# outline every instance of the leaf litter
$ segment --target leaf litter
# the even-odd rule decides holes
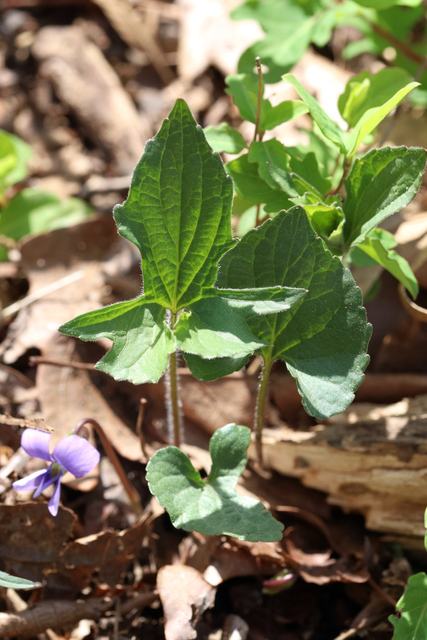
[[[137,484],[144,462],[135,428],[140,396],[148,399],[142,430],[149,443],[157,449],[166,439],[162,384],[131,386],[106,380],[103,373],[74,369],[73,363],[93,363],[109,349],[106,340],[94,345],[78,345],[71,339],[57,337],[56,327],[69,318],[105,304],[135,297],[140,291],[140,278],[132,252],[121,245],[108,215],[67,230],[58,230],[21,243],[19,268],[5,272],[1,298],[14,303],[14,286],[28,281],[30,294],[82,270],[83,278],[24,307],[2,326],[2,357],[1,412],[23,420],[44,419],[59,440],[89,414],[102,424],[144,499],[146,514],[136,525],[123,496],[108,498],[111,481],[101,466],[98,483],[89,494],[67,486],[57,519],[50,520],[43,497],[36,502],[16,502],[12,493],[6,490],[0,510],[0,559],[5,569],[38,581],[46,609],[56,612],[48,617],[35,604],[26,615],[34,624],[20,622],[5,611],[8,627],[0,620],[0,634],[30,638],[50,627],[60,634],[76,625],[81,616],[99,620],[104,633],[113,634],[112,618],[125,633],[163,638],[155,587],[159,588],[167,638],[188,638],[222,629],[229,610],[248,623],[250,637],[280,638],[284,631],[287,639],[318,637],[319,626],[330,639],[348,627],[359,628],[363,611],[373,621],[386,600],[368,582],[367,566],[377,587],[387,589],[384,567],[392,565],[385,545],[354,516],[338,516],[332,491],[329,505],[315,480],[305,481],[303,471],[311,461],[307,451],[295,449],[324,428],[303,416],[294,383],[290,381],[286,407],[280,387],[284,375],[280,365],[274,373],[270,426],[290,422],[295,430],[288,456],[294,473],[313,488],[273,475],[270,484],[249,467],[240,480],[242,489],[277,510],[278,517],[286,526],[287,535],[282,543],[247,543],[227,538],[216,540],[173,532],[161,508],[153,506],[146,487]],[[181,22],[184,36],[179,41],[179,70],[187,82],[173,81],[166,91],[154,82],[140,80],[154,76],[149,59],[132,44],[130,22],[118,25],[106,2],[98,3],[105,11],[91,16],[81,7],[68,8],[64,19],[70,26],[58,28],[46,5],[44,18],[31,10],[16,9],[5,19],[13,36],[12,55],[28,78],[30,49],[21,35],[27,33],[37,66],[37,90],[28,97],[17,74],[1,75],[19,95],[19,101],[6,94],[2,123],[10,124],[36,148],[34,181],[56,174],[58,189],[85,191],[99,212],[107,212],[122,199],[123,189],[91,192],[84,180],[93,173],[107,183],[129,171],[150,131],[154,133],[175,98],[191,95],[190,106],[205,105],[214,119],[214,107],[222,98],[215,86],[217,73],[235,73],[234,62],[246,45],[235,38],[233,22],[226,34],[225,2],[218,2],[218,20],[225,27],[203,36],[201,56],[194,55],[195,32],[191,2],[174,14],[166,8],[181,9],[183,4],[152,2],[143,8],[158,27],[163,56],[151,48],[148,56],[161,66],[174,60],[173,37],[167,38]],[[225,424],[224,413],[240,424],[251,424],[256,377],[238,373],[217,382],[199,383],[186,373],[182,376],[183,402],[191,459],[196,469],[208,474],[204,438]],[[95,75],[94,91],[105,82],[106,96],[116,92],[119,111],[104,109],[108,101],[98,100],[98,111],[93,117],[81,91],[70,95],[70,76],[57,71],[68,63],[87,87],[90,64]],[[275,595],[262,595],[262,581],[289,566],[300,576],[293,587]],[[318,526],[304,524],[279,508],[291,504],[316,515],[342,544],[325,548],[325,532]],[[357,437],[342,445],[333,429],[322,439],[328,453],[345,449],[370,454]],[[0,444],[11,457],[19,444],[17,426],[1,419]],[[36,371],[29,366],[29,355],[36,353],[43,359],[70,364],[66,367],[40,363]],[[373,549],[368,559],[359,538],[356,543],[347,532],[356,530],[367,536]],[[308,57],[300,70],[316,82],[316,57]],[[351,496],[357,510],[357,485],[348,483],[340,493]],[[407,387],[424,390],[423,379],[401,380]],[[143,112],[133,107],[151,102],[162,107]],[[381,432],[369,445],[376,450],[385,445]],[[405,545],[417,542],[393,533],[391,538]],[[384,398],[384,383],[381,393],[375,385],[369,399]],[[379,429],[396,416],[379,417]],[[358,424],[346,413],[342,426]],[[123,135],[132,142],[123,157]],[[117,602],[119,597],[123,619],[119,624]],[[343,83],[341,70],[336,72],[336,84]],[[417,440],[415,455],[425,453]],[[411,458],[411,439],[404,455]],[[385,637],[368,630],[369,638]],[[335,618],[332,630],[325,617]],[[417,416],[425,415],[420,404]],[[118,31],[128,47],[113,32]]]

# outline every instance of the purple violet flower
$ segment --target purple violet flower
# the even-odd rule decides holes
[[[45,432],[28,428],[24,432],[21,439],[21,446],[28,455],[51,462],[50,466],[43,470],[37,471],[24,478],[13,483],[14,489],[18,491],[28,491],[35,490],[33,497],[37,498],[50,485],[55,484],[55,490],[49,501],[48,508],[52,516],[57,516],[60,494],[60,483],[62,475],[67,471],[72,473],[76,478],[80,478],[88,474],[99,462],[100,454],[87,440],[77,435],[69,435],[62,439],[55,447],[51,455],[49,448],[50,434]]]

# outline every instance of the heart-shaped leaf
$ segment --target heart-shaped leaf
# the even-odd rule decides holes
[[[251,542],[281,540],[283,525],[274,519],[269,511],[256,499],[239,495],[234,488],[246,465],[247,459],[247,450],[251,440],[250,430],[245,426],[228,425],[215,432],[210,441],[210,452],[212,460],[212,467],[208,478],[203,480],[186,455],[177,447],[167,447],[158,451],[151,459],[147,467],[147,479],[151,491],[168,513],[174,526],[189,531],[196,531],[208,535],[228,535]]]

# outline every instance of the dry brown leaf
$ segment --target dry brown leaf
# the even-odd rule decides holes
[[[286,563],[279,543],[252,543],[229,539],[214,551],[211,562],[204,572],[204,578],[211,584],[216,586],[230,578],[253,575],[273,575],[285,567]]]
[[[241,3],[240,0],[211,0],[204,2],[197,0],[178,0],[178,4],[182,9],[181,29],[178,52],[178,72],[181,77],[188,80],[193,80],[212,65],[221,71],[225,76],[236,72],[237,63],[241,55],[247,47],[263,37],[263,31],[257,23],[251,20],[239,21],[233,21],[230,16],[231,10]]]
[[[198,620],[205,610],[213,606],[216,591],[202,576],[196,569],[183,565],[166,565],[159,570],[157,578],[157,585],[165,616],[165,640],[191,640],[197,637],[195,626]]]
[[[70,108],[85,131],[99,147],[103,149],[109,159],[113,160],[119,169],[125,173],[132,169],[140,157],[144,144],[151,132],[144,125],[129,96],[123,88],[117,75],[97,46],[89,40],[82,29],[77,26],[47,26],[38,31],[31,52],[41,64],[41,74],[51,81],[60,100]]]
[[[45,504],[30,502],[12,505],[0,505],[0,557],[14,573],[35,581],[46,581],[48,586],[55,589],[77,592],[96,579],[115,588],[130,563],[138,553],[141,547],[143,537],[146,533],[146,526],[144,520],[123,531],[108,531],[69,542],[77,518],[72,511],[61,506],[55,518],[50,515]]]

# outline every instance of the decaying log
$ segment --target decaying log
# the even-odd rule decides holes
[[[23,611],[14,613],[0,613],[0,638],[19,635],[22,640],[33,637],[49,628],[60,632],[69,630],[82,619],[91,619],[96,620],[111,607],[113,601],[109,598],[93,598],[89,600],[73,602],[67,601],[45,601]]]
[[[354,404],[344,413],[329,420],[328,424],[315,426],[311,431],[293,431],[287,428],[265,430],[264,441],[264,458],[266,466],[274,469],[284,475],[299,478],[304,485],[326,492],[330,503],[341,507],[346,511],[354,511],[364,514],[368,529],[388,534],[386,538],[400,541],[407,547],[422,547],[424,536],[424,512],[427,506],[427,394],[416,398],[403,400],[393,405],[381,406],[366,403]]]

